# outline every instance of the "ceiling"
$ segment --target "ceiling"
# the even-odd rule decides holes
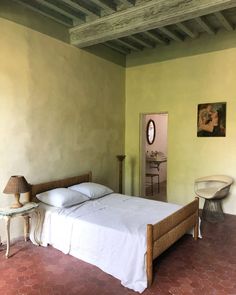
[[[215,35],[220,30],[234,31],[236,23],[236,0],[159,0],[52,0],[14,0],[21,4],[67,27],[70,35],[70,43],[78,47],[83,48],[89,47],[98,44],[102,44],[120,53],[125,55],[135,51],[139,51],[149,48],[154,48],[161,44],[166,46],[171,42],[183,42],[188,38],[197,39],[199,35],[206,33],[210,35]]]

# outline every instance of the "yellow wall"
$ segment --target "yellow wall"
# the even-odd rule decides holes
[[[24,175],[29,182],[36,183],[76,175],[92,169],[94,180],[108,185],[115,189],[118,189],[118,165],[116,155],[124,152],[125,81],[125,69],[120,66],[62,42],[17,24],[0,18],[0,113],[0,190],[2,192],[10,176],[17,174]],[[1,194],[0,207],[10,205],[13,201],[13,197]],[[16,220],[12,230],[13,237],[22,234],[22,229]],[[1,221],[0,226],[0,235],[5,232]]]
[[[193,182],[195,178],[213,174],[224,174],[229,175],[236,179],[236,85],[235,81],[236,73],[236,54],[235,33],[222,34],[208,39],[203,38],[198,41],[188,41],[183,44],[177,44],[167,47],[132,55],[127,58],[126,85],[126,193],[139,194],[139,139],[140,113],[168,112],[169,116],[168,129],[168,170],[167,179],[168,183],[167,192],[169,201],[184,204],[194,198]],[[197,117],[197,104],[210,102],[227,102],[226,138],[200,138],[196,137]],[[236,214],[236,186],[234,185],[231,190],[231,194],[224,202],[224,212]]]

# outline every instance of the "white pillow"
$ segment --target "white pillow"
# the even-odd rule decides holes
[[[42,202],[52,206],[63,208],[63,207],[67,207],[81,203],[85,201],[89,200],[89,198],[81,193],[77,191],[70,190],[66,188],[55,188],[57,189],[50,190],[36,195],[37,199],[38,199]]]
[[[69,189],[77,191],[85,195],[91,199],[95,199],[106,195],[114,192],[113,191],[113,190],[103,185],[95,183],[89,182],[85,182],[83,183],[82,183],[69,187]]]

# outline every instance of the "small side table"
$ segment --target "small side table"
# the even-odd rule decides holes
[[[7,249],[5,255],[7,259],[10,255],[10,224],[11,218],[22,216],[24,219],[24,237],[25,241],[27,241],[29,234],[29,218],[31,213],[32,213],[36,214],[37,218],[37,224],[34,232],[34,236],[35,242],[39,245],[40,245],[40,241],[38,241],[36,233],[37,233],[39,227],[40,221],[40,214],[38,209],[37,211],[39,204],[32,202],[28,202],[30,203],[25,203],[22,207],[18,208],[0,208],[0,219],[4,219],[5,221],[6,226],[7,242]]]

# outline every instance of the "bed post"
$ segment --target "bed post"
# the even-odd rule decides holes
[[[153,277],[153,225],[149,224],[147,226],[147,246],[146,263],[146,267],[147,275],[148,287],[150,287],[152,283]]]
[[[194,226],[194,240],[197,240],[198,239],[199,229],[199,198],[197,197],[195,197],[195,199],[197,203],[197,213],[196,222]]]

